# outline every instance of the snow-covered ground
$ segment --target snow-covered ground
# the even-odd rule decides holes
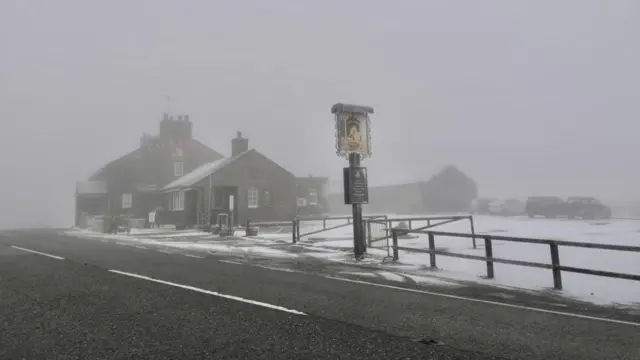
[[[291,244],[291,228],[261,228],[258,239],[222,240],[218,236],[191,230],[179,231],[162,229],[134,230],[130,235],[98,234],[80,230],[73,230],[69,233],[76,236],[97,238],[101,237],[145,244],[166,246],[178,249],[291,258],[302,255],[311,256],[342,262],[350,256],[343,251],[353,248],[351,225],[303,237],[299,244],[303,249],[302,253],[283,250],[284,244]],[[475,233],[520,237],[640,246],[640,221],[627,220],[591,221],[544,219],[531,219],[524,217],[505,218],[486,216],[474,216]],[[399,263],[388,265],[388,270],[400,272],[413,278],[422,276],[432,282],[434,275],[444,280],[472,281],[497,286],[536,290],[552,289],[553,281],[551,270],[501,264],[495,264],[495,279],[484,279],[487,265],[482,261],[463,259],[437,255],[438,271],[429,270],[429,254],[400,250]],[[619,304],[640,306],[640,282],[563,272],[563,295],[601,304]],[[634,274],[640,274],[640,253],[565,247],[560,246],[560,261],[561,265]],[[550,251],[547,245],[517,243],[493,240],[493,257],[544,263],[550,263]],[[473,250],[472,239],[436,236],[436,248],[454,253],[470,254],[484,256],[484,241],[477,238],[477,248]],[[390,254],[386,241],[380,241],[367,251],[373,257],[364,262],[379,264],[381,259]],[[468,220],[461,221],[433,228],[434,231],[469,233],[471,228]],[[415,238],[398,240],[401,246],[412,248],[429,248],[426,234]],[[322,228],[322,221],[301,223],[301,235]],[[331,220],[326,222],[327,227],[344,224],[345,220]],[[373,228],[374,233],[384,234],[382,225]],[[427,223],[413,222],[413,229]],[[405,217],[395,214],[392,218]]]
[[[640,246],[640,221],[627,220],[589,221],[550,219],[530,219],[526,217],[509,218],[486,216],[474,216],[475,233],[520,237],[562,240],[580,242],[612,244]],[[552,288],[553,280],[551,270],[501,264],[495,264],[495,280],[483,279],[486,274],[486,264],[480,261],[441,256],[436,257],[439,272],[428,271],[429,254],[406,251],[399,251],[400,263],[411,265],[416,269],[424,268],[430,275],[459,280],[468,280],[490,284],[536,290]],[[563,272],[563,294],[596,303],[640,304],[640,282]],[[567,266],[634,274],[640,274],[640,253],[566,247],[560,247],[560,264]],[[550,263],[550,251],[547,245],[527,244],[493,240],[493,256],[499,258],[546,263]],[[318,247],[353,248],[353,241],[347,238],[351,235],[351,227],[346,227],[309,236],[303,243]],[[472,239],[464,238],[436,236],[435,243],[437,249],[457,253],[484,256],[484,241],[477,238],[477,249],[473,249]],[[470,233],[470,223],[465,220],[436,227],[434,231]],[[427,235],[420,235],[413,239],[400,239],[399,244],[404,247],[428,249]],[[386,241],[374,243],[383,249],[369,249],[368,253],[383,256],[388,254]],[[425,225],[414,221],[413,228]],[[327,239],[323,241],[313,241],[314,237]]]

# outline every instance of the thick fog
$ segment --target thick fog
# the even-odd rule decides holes
[[[477,181],[481,195],[524,197],[530,195],[594,195],[606,200],[640,200],[639,132],[640,110],[640,2],[633,0],[430,1],[426,0],[223,1],[61,0],[24,1],[0,0],[0,170],[0,227],[45,226],[72,226],[75,182],[85,179],[105,163],[136,148],[143,132],[156,133],[163,111],[191,115],[195,138],[224,154],[230,153],[230,139],[241,130],[252,146],[300,176],[315,174],[339,179],[344,161],[336,156],[331,104],[341,101],[372,106],[372,158],[367,161],[371,185],[426,179],[445,165],[454,164]]]

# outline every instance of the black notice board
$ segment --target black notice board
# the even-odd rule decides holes
[[[367,167],[347,167],[343,168],[344,196],[345,204],[368,204],[368,192],[367,171]]]

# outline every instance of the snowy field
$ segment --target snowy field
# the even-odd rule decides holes
[[[594,243],[640,246],[640,221],[630,220],[588,221],[557,219],[530,219],[526,217],[507,218],[488,216],[474,216],[475,232],[480,235],[485,234]],[[451,279],[472,281],[503,286],[537,290],[553,289],[553,279],[551,270],[494,263],[495,279],[483,279],[486,274],[486,262],[437,255],[436,260],[439,271],[433,272],[429,270],[429,254],[400,250],[400,262],[407,265],[403,270],[423,269],[433,275]],[[562,272],[563,294],[572,297],[600,304],[615,303],[640,306],[640,282],[564,272]],[[559,250],[561,265],[632,274],[640,274],[640,253],[567,247],[561,246]],[[497,258],[545,263],[551,262],[549,245],[527,244],[493,240],[493,255]],[[351,226],[302,237],[301,243],[307,243],[311,246],[349,249],[353,248]],[[477,239],[477,249],[473,249],[472,240],[465,238],[435,236],[436,249],[456,253],[485,256],[483,239]],[[470,221],[462,220],[457,222],[436,227],[432,231],[470,233]],[[399,245],[404,247],[428,249],[427,235],[412,234],[419,237],[412,239],[399,239]],[[377,249],[369,248],[368,253],[383,256],[390,255],[386,240],[374,243]],[[291,234],[281,231],[260,236],[272,240],[291,241]],[[302,222],[301,234],[323,228],[322,222]],[[427,222],[413,222],[412,228],[425,226]],[[327,226],[340,224],[346,221],[327,221]],[[416,217],[407,215],[394,215],[389,218]],[[372,231],[382,234],[381,228]]]

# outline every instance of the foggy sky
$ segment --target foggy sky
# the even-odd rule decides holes
[[[37,1],[1,0],[0,5],[0,161],[0,227],[44,225],[71,226],[73,219],[75,181],[85,179],[106,162],[137,148],[142,132],[156,132],[170,94],[172,113],[189,113],[197,139],[227,155],[236,129],[244,132],[252,146],[300,176],[311,174],[339,178],[344,161],[335,155],[333,121],[329,109],[333,103],[341,101],[374,106],[372,119],[373,157],[366,164],[372,185],[425,179],[447,164],[454,164],[477,180],[482,195],[504,196],[553,195],[593,195],[608,199],[640,199],[639,131],[640,111],[640,3],[636,0],[557,0],[505,1],[353,0],[185,1],[181,0]]]

